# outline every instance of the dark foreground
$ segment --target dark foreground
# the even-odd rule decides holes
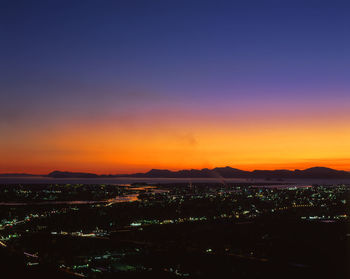
[[[131,186],[127,189],[116,186],[43,186],[22,186],[11,192],[2,188],[0,195],[6,195],[9,202],[21,201],[21,206],[7,205],[0,206],[2,222],[1,229],[0,266],[1,278],[94,278],[98,279],[121,278],[310,278],[349,278],[350,249],[349,188],[345,186],[292,187],[284,189],[269,189],[258,187],[223,185],[185,185],[148,187],[144,185]],[[61,199],[84,197],[94,198],[96,203],[67,204],[42,202],[48,200],[55,201],[55,196]],[[123,203],[109,197],[116,194],[125,196],[139,194],[139,199]],[[37,203],[26,203],[36,197]]]

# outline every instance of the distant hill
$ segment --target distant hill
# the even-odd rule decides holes
[[[90,173],[75,172],[61,171],[54,171],[50,173],[47,176],[55,178],[97,178],[101,176],[96,174]]]
[[[35,177],[40,175],[38,175],[28,174],[24,173],[3,173],[5,174],[0,174],[0,177]]]
[[[302,170],[262,170],[246,171],[229,167],[217,167],[219,168],[209,169],[205,168],[200,170],[194,169],[186,170],[172,171],[165,169],[153,169],[145,173],[140,173],[120,175],[99,175],[92,173],[73,172],[63,171],[54,171],[47,175],[48,177],[59,178],[103,178],[124,177],[147,178],[235,178],[258,179],[272,179],[276,180],[281,179],[288,179],[307,178],[318,179],[322,178],[329,179],[343,179],[350,178],[350,172],[321,167],[315,167]]]

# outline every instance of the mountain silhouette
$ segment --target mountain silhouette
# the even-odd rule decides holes
[[[91,173],[76,172],[60,171],[54,171],[50,173],[46,176],[57,178],[96,178],[100,177],[99,175]]]
[[[343,179],[350,178],[350,172],[323,167],[314,167],[302,170],[260,170],[246,171],[230,167],[219,167],[211,169],[205,168],[200,170],[196,169],[173,171],[165,169],[152,169],[145,173],[126,174],[108,175],[99,175],[91,173],[60,171],[54,171],[48,174],[47,177],[60,178],[89,178],[124,177],[147,178],[235,178],[258,179],[286,179],[309,178],[317,179],[321,178],[332,179]]]

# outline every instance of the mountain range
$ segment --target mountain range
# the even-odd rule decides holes
[[[124,177],[147,178],[235,178],[258,179],[271,179],[275,180],[282,179],[288,179],[307,178],[318,179],[322,178],[331,179],[350,179],[350,172],[323,167],[315,167],[302,170],[283,170],[285,169],[277,170],[261,170],[247,171],[229,167],[219,167],[211,169],[206,168],[202,169],[196,169],[173,171],[165,169],[153,169],[145,173],[126,174],[104,175],[100,175],[92,173],[61,171],[54,171],[46,175],[39,175],[42,176],[56,178],[111,178]],[[28,176],[35,176],[30,174],[0,174],[0,177],[4,177],[15,176],[19,177]]]

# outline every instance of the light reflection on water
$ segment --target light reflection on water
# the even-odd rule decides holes
[[[121,195],[114,198],[103,200],[86,200],[64,201],[52,201],[30,202],[0,202],[0,206],[15,206],[36,205],[72,205],[95,204],[99,204],[106,203],[111,204],[115,203],[130,202],[138,201],[139,193],[130,193],[132,194]],[[114,186],[118,186],[126,187],[129,191],[145,191],[155,193],[163,193],[170,192],[167,190],[159,189],[155,186],[151,186],[147,185],[143,186],[136,186],[134,187],[130,184],[120,184]]]

